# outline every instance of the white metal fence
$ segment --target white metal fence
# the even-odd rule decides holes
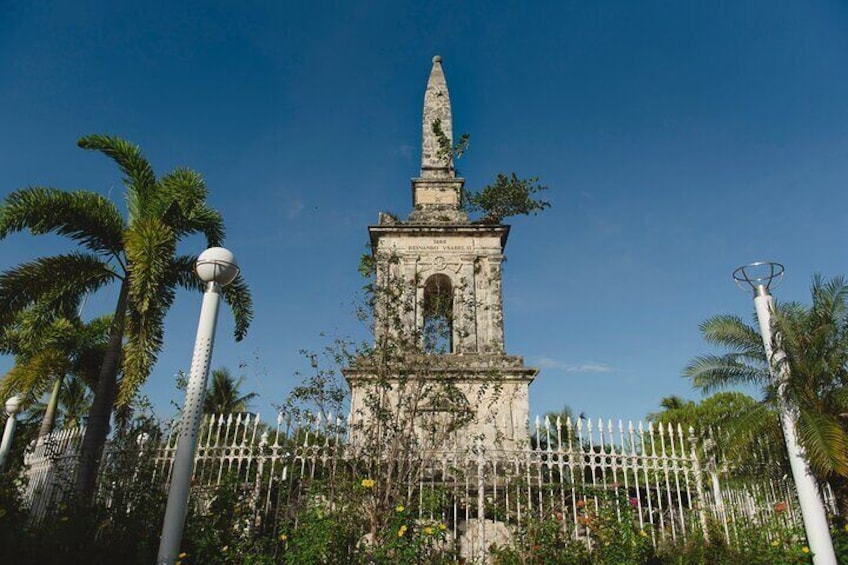
[[[449,526],[459,541],[473,528],[482,529],[483,539],[473,542],[482,548],[502,540],[504,527],[519,528],[532,519],[557,519],[568,534],[590,543],[585,515],[599,510],[605,499],[618,501],[613,505],[620,520],[630,520],[651,536],[654,543],[687,536],[693,529],[703,529],[712,519],[729,543],[739,543],[736,524],[782,520],[787,526],[801,521],[791,479],[769,475],[739,479],[708,455],[712,451],[689,430],[639,423],[536,419],[531,445],[515,450],[430,451],[418,464],[419,471],[406,487],[408,501],[437,497],[444,502],[437,510],[420,505],[422,518],[439,519]],[[332,419],[291,422],[280,416],[274,425],[264,424],[256,414],[206,416],[199,439],[193,478],[196,500],[202,504],[203,494],[227,478],[237,483],[251,499],[257,522],[292,503],[311,479],[348,480],[363,470],[355,450],[345,443],[344,422]],[[37,519],[61,502],[75,468],[83,429],[59,431],[39,441],[26,456],[28,482],[23,496]],[[155,441],[145,434],[138,436],[135,447],[154,463],[153,481],[165,490],[177,442],[176,425]],[[114,448],[108,446],[104,459],[108,462]]]

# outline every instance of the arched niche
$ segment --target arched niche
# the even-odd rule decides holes
[[[422,342],[424,350],[429,353],[454,353],[454,288],[450,277],[442,273],[432,275],[425,280],[423,287],[422,314]]]

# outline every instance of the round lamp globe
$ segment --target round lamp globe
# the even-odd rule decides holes
[[[15,414],[20,410],[22,399],[20,395],[15,395],[6,400],[5,405],[5,410],[7,414],[11,416]]]
[[[195,265],[195,271],[199,278],[206,283],[215,282],[223,286],[230,284],[236,278],[239,273],[239,267],[232,252],[222,247],[213,247],[207,249],[200,254]]]

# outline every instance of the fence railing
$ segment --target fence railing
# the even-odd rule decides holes
[[[408,500],[440,499],[445,502],[436,510],[419,503],[421,518],[442,520],[461,543],[464,537],[467,557],[494,543],[505,543],[509,528],[520,528],[532,519],[557,519],[566,533],[591,545],[585,517],[612,499],[618,519],[631,521],[650,536],[655,545],[666,539],[686,538],[694,529],[705,531],[709,521],[716,523],[729,543],[740,543],[735,524],[779,519],[790,525],[801,522],[791,479],[768,477],[732,480],[730,470],[709,460],[709,451],[691,430],[662,425],[545,418],[534,422],[531,444],[521,449],[430,450],[417,464],[417,471],[405,486]],[[207,415],[199,437],[192,482],[196,501],[203,505],[203,495],[226,480],[235,481],[251,500],[258,522],[295,502],[292,497],[303,496],[303,485],[319,478],[325,481],[355,480],[364,472],[358,451],[346,442],[344,421],[331,418],[295,422],[279,416],[274,426],[263,423],[257,414]],[[61,502],[76,466],[83,429],[59,431],[39,440],[25,456],[28,479],[23,497],[36,520]],[[173,426],[157,440],[140,434],[133,449],[146,453],[154,465],[153,481],[165,490],[177,444],[177,426]],[[104,461],[109,461],[115,448],[108,445]]]

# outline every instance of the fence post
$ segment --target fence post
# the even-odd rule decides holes
[[[261,522],[261,517],[258,510],[261,493],[261,488],[265,459],[265,450],[268,444],[269,433],[265,430],[261,435],[258,450],[259,450],[255,483],[251,503],[254,514],[254,527],[258,527]]]
[[[698,512],[704,538],[705,542],[709,543],[709,536],[707,520],[705,510],[705,506],[706,502],[704,493],[702,472],[697,453],[695,432],[694,427],[690,426],[688,430],[690,445],[690,454],[693,472],[695,479],[696,492],[698,501]]]

